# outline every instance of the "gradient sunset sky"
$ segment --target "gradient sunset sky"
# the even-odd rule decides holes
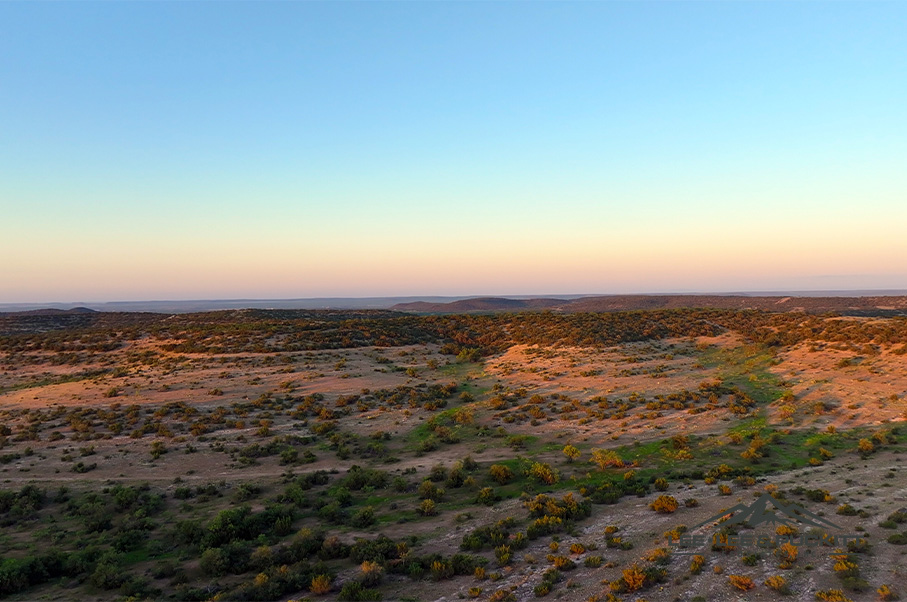
[[[0,302],[361,296],[867,289],[907,289],[907,2],[343,2],[73,2],[2,2],[0,20]]]

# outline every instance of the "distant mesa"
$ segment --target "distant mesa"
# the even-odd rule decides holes
[[[9,312],[9,315],[19,315],[26,316],[30,315],[37,316],[60,316],[84,314],[91,314],[98,313],[97,311],[86,307],[76,307],[68,309],[44,308],[15,312]]]
[[[518,299],[499,297],[481,297],[458,300],[451,302],[425,302],[421,301],[401,303],[391,306],[391,310],[419,313],[455,313],[542,310],[574,313],[579,312],[616,312],[621,311],[694,308],[702,309],[751,310],[798,312],[817,314],[831,312],[852,315],[907,315],[907,296],[866,296],[860,297],[838,296],[761,296],[737,295],[679,295],[620,295],[592,296],[569,299],[544,298]]]
[[[517,299],[498,297],[480,297],[444,303],[419,301],[407,303],[400,303],[391,307],[392,310],[425,313],[433,313],[437,312],[448,313],[481,312],[488,311],[513,311],[552,308],[562,306],[566,301],[562,299],[547,298],[527,299]]]

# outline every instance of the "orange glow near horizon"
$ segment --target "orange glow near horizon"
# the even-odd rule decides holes
[[[600,237],[548,238],[533,244],[531,237],[518,233],[490,239],[455,241],[452,236],[381,243],[377,235],[355,243],[326,236],[319,237],[257,239],[239,243],[209,237],[169,244],[135,240],[131,246],[121,239],[106,245],[71,247],[64,252],[48,247],[33,250],[28,262],[5,263],[0,269],[4,285],[4,302],[192,298],[276,298],[344,296],[595,293],[785,290],[821,290],[849,288],[897,288],[904,274],[901,262],[907,247],[900,237],[853,236],[831,246],[809,236],[776,235],[760,242],[752,232],[718,235],[699,234],[645,239],[641,230]]]

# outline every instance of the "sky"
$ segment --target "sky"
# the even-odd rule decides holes
[[[0,302],[85,301],[351,296],[761,291],[768,290],[907,289],[907,2],[196,2],[0,2]]]

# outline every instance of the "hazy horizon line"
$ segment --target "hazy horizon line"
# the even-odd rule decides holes
[[[586,297],[647,296],[799,296],[810,297],[833,296],[839,297],[880,296],[894,296],[907,295],[907,288],[901,289],[892,288],[864,289],[808,289],[800,290],[778,289],[753,290],[689,291],[554,293],[513,294],[507,293],[434,294],[348,295],[335,295],[304,297],[217,297],[207,298],[185,297],[138,299],[80,300],[66,301],[0,301],[0,307],[18,306],[69,305],[77,307],[81,305],[98,305],[164,303],[237,303],[246,302],[257,303],[270,302],[388,300],[417,299],[442,299],[451,300],[489,298],[522,299],[536,299],[547,298],[568,300]]]

